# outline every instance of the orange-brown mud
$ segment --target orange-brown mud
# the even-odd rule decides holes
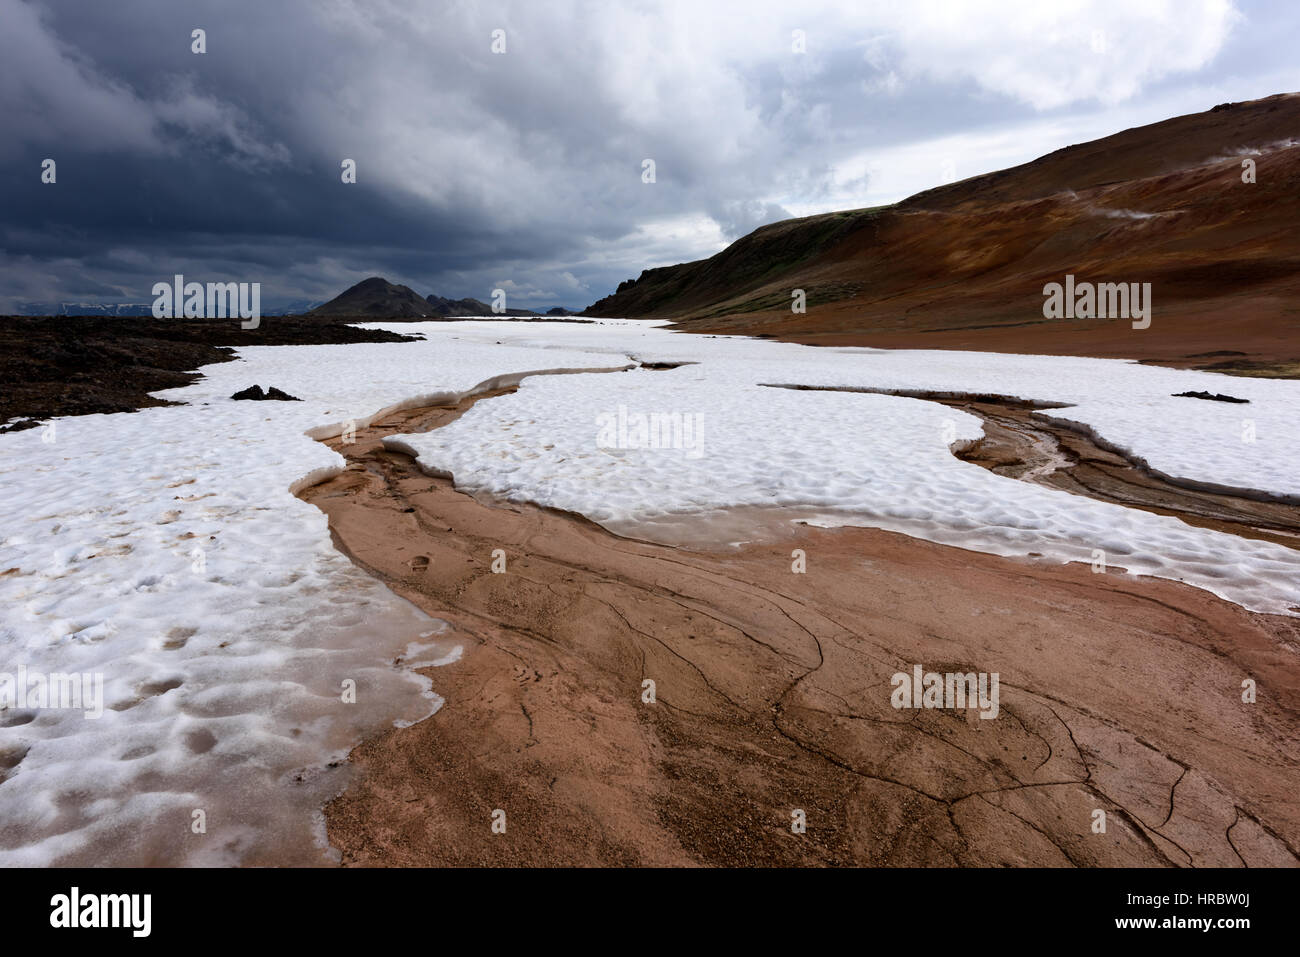
[[[347,865],[1298,865],[1300,843],[1300,620],[1253,613],[1181,583],[971,552],[873,529],[791,527],[787,540],[715,551],[668,547],[617,536],[579,517],[534,507],[479,502],[380,444],[384,435],[437,428],[484,396],[454,406],[398,412],[336,448],[350,463],[338,476],[299,494],[328,514],[337,546],[398,593],[450,624],[463,656],[427,672],[446,704],[422,724],[380,733],[353,751],[354,783],[325,809],[329,837]],[[986,721],[974,710],[892,708],[891,676],[920,664],[926,671],[999,673],[1000,713]],[[1081,458],[1058,479],[1193,511],[1206,503],[1181,504],[1133,479],[1104,478],[1115,464]],[[1028,439],[994,435],[971,458],[1014,471]],[[1267,531],[1275,515],[1222,515],[1211,518]],[[1259,688],[1255,703],[1241,701],[1245,678]],[[795,548],[806,555],[806,573],[792,571]],[[496,548],[505,552],[505,573],[491,571]],[[505,811],[506,833],[492,831],[495,810]],[[806,833],[791,830],[796,810],[806,815]],[[646,679],[654,681],[655,703],[644,701]]]

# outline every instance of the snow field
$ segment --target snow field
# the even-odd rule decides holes
[[[241,360],[207,367],[200,383],[162,395],[188,405],[56,420],[52,444],[37,429],[0,436],[0,672],[102,675],[102,715],[90,719],[84,709],[12,707],[0,713],[0,764],[13,764],[0,784],[0,863],[233,863],[270,855],[280,863],[321,861],[311,814],[343,784],[328,764],[342,759],[363,734],[427,716],[440,703],[428,680],[391,664],[414,641],[436,646],[441,625],[363,573],[332,547],[324,514],[290,494],[308,476],[325,477],[344,465],[342,457],[307,435],[338,434],[350,419],[361,429],[379,410],[493,385],[541,360],[576,369],[611,364],[607,356],[468,345],[453,351],[440,342],[242,349]],[[228,396],[254,383],[283,388],[303,402],[233,402]],[[342,703],[344,680],[356,682],[356,704]],[[194,810],[205,812],[207,834],[192,831]]]

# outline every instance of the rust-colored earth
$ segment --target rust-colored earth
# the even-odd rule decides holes
[[[586,310],[585,315],[673,319],[683,331],[758,335],[811,344],[943,349],[1124,358],[1252,375],[1300,376],[1300,162],[1300,94],[1281,94],[1264,99],[1225,105],[1056,151],[1031,163],[926,191],[890,207],[835,212],[765,225],[707,260],[647,270]],[[1080,282],[1151,283],[1151,327],[1136,330],[1129,319],[1044,319],[1044,286],[1071,274]],[[807,294],[806,313],[793,312],[793,291]]]
[[[350,463],[338,477],[300,493],[327,513],[338,546],[400,594],[449,623],[464,656],[427,672],[446,704],[433,717],[412,727],[384,732],[354,750],[355,782],[325,810],[329,837],[347,865],[859,865],[1296,866],[1300,861],[1300,713],[1300,621],[1255,613],[1174,582],[984,555],[877,530],[792,528],[789,541],[714,552],[666,547],[615,536],[580,518],[532,507],[482,504],[379,444],[383,435],[436,428],[461,414],[468,402],[399,413],[337,448]],[[998,672],[1000,716],[984,721],[973,711],[894,709],[890,677],[918,665],[936,672]],[[1147,496],[1173,512],[1198,512],[1203,520],[1287,537],[1291,516],[1246,513],[1154,488],[1116,462],[1110,479],[1083,448],[1070,469],[1099,497]],[[1037,454],[1014,423],[1002,423],[973,457],[1010,473]],[[492,572],[494,549],[506,552],[505,573]],[[1242,702],[1246,678],[1259,688],[1256,702]],[[793,572],[793,550],[806,554],[806,573]],[[496,810],[505,811],[505,834],[492,830]],[[804,834],[791,828],[799,810],[807,820]],[[645,680],[654,681],[655,702],[644,701]]]

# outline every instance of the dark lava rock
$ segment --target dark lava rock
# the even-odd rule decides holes
[[[254,385],[246,389],[238,392],[230,397],[235,400],[260,400],[302,401],[274,387],[264,392],[259,385]]]
[[[1233,403],[1248,404],[1250,400],[1239,398],[1221,394],[1214,394],[1204,391],[1191,391],[1172,395],[1175,397],[1189,397],[1207,400]]]
[[[238,321],[139,317],[0,316],[0,423],[89,414],[106,414],[183,404],[155,397],[153,393],[184,387],[200,380],[199,367],[237,359],[234,348],[252,345],[306,345],[412,341],[409,337],[382,330],[362,329],[331,317],[266,317],[257,330],[244,330]]]
[[[35,419],[18,420],[8,425],[0,426],[0,434],[21,431],[32,428],[40,427],[43,423]]]

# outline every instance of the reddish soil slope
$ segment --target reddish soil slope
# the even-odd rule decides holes
[[[1257,374],[1300,375],[1300,94],[1283,94],[1256,101],[1225,105],[1057,151],[1028,164],[927,191],[893,206],[818,215],[765,226],[707,260],[647,271],[586,311],[588,315],[672,318],[692,332],[761,334],[816,344],[968,349],[1123,357]],[[1043,285],[1062,281],[1068,272],[1080,281],[1150,283],[1153,311],[1150,329],[1136,330],[1123,319],[1045,319]],[[805,289],[809,308],[802,316],[790,310],[792,289]],[[1256,183],[1243,182],[1242,159],[1254,159]]]

